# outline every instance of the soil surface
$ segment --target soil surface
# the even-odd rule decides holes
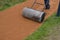
[[[7,9],[3,11],[0,11],[0,40],[22,40],[29,35],[35,31],[42,23],[40,23],[27,19],[23,17],[22,16],[22,11],[24,7],[31,7],[34,1],[35,0],[26,0],[28,1],[20,4],[17,4],[14,6]],[[50,2],[51,8],[48,10],[44,10],[45,13],[46,11],[46,17],[44,18],[47,18],[52,15],[52,13],[56,12],[57,11],[58,1],[59,0],[50,0]],[[40,10],[40,11],[44,8],[44,0],[38,0],[40,1],[36,1],[42,3],[43,5],[39,5],[37,4],[32,8],[36,10]]]

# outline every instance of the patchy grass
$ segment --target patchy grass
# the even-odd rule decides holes
[[[0,0],[0,11],[4,10],[5,9],[18,3],[21,3],[27,0]]]
[[[60,17],[56,17],[56,15],[53,15],[46,20],[45,20],[45,22],[42,24],[42,26],[38,28],[34,33],[31,34],[30,36],[28,36],[25,40],[55,40],[54,38],[55,38],[55,36],[58,35],[56,33],[59,33],[57,32],[58,31],[58,28],[59,26],[56,25],[60,25]],[[55,34],[55,36],[51,36]],[[60,32],[60,29],[59,32]],[[58,38],[56,37],[56,38]],[[51,38],[49,39],[49,38]],[[59,34],[60,34],[60,33]],[[59,36],[60,37],[60,36]],[[57,39],[56,39],[57,40]],[[60,39],[59,39],[60,40]]]

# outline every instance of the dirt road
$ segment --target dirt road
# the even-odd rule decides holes
[[[22,40],[29,35],[38,28],[41,24],[42,23],[39,23],[26,19],[22,17],[22,9],[25,7],[31,7],[32,3],[33,5],[33,0],[28,0],[28,1],[21,4],[18,4],[3,11],[0,11],[0,40]],[[46,19],[47,17],[52,15],[52,13],[56,12],[57,8],[58,0],[50,0],[51,9],[49,10],[45,10],[46,14],[47,12]],[[39,7],[39,5],[35,5],[34,9],[41,10],[42,10],[42,9],[44,5],[40,5]],[[44,4],[43,0],[39,0],[41,1],[36,1],[41,3]]]

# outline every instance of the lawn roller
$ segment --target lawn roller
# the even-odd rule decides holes
[[[44,5],[36,2],[38,0],[35,0],[31,8],[26,7],[24,8],[23,9],[23,15],[22,13],[23,17],[34,20],[35,21],[39,22],[43,22],[43,21],[45,17],[45,12],[43,11],[44,9],[44,7],[42,11],[40,11],[32,9],[32,7],[36,4]]]

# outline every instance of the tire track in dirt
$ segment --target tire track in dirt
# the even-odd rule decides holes
[[[41,24],[42,23],[39,23],[26,19],[22,17],[22,9],[25,7],[31,7],[32,3],[33,5],[33,0],[28,0],[28,1],[21,4],[18,4],[12,7],[10,7],[10,8],[0,12],[0,40],[22,40],[29,35],[38,28]],[[47,12],[46,18],[52,15],[52,13],[53,13],[57,10],[57,6],[58,2],[57,0],[52,0],[54,1],[50,0],[51,9],[49,10],[45,10],[46,14]],[[42,9],[44,5],[41,6],[41,4],[38,8],[38,5],[35,5],[34,9],[38,10],[42,10]],[[44,4],[43,0],[39,0],[41,1],[36,1],[41,3]]]

